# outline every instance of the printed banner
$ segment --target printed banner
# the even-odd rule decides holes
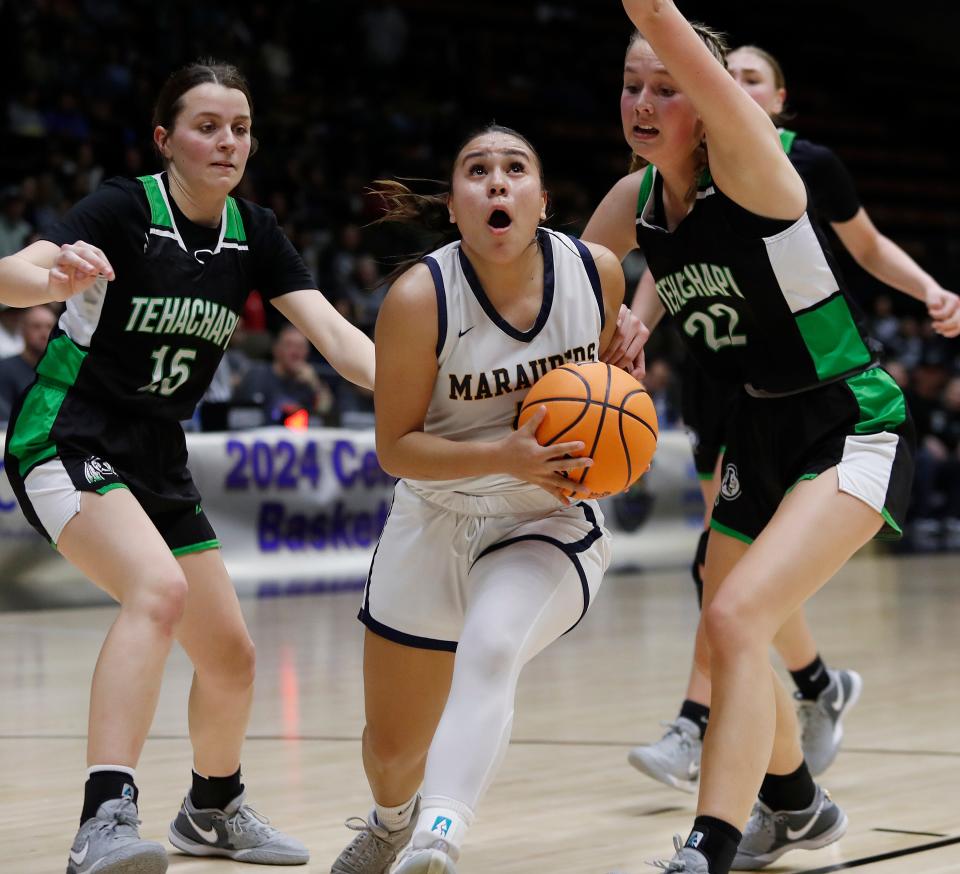
[[[189,466],[203,497],[203,506],[221,542],[225,561],[240,594],[266,597],[361,589],[375,545],[388,513],[395,481],[378,466],[372,431],[321,429],[291,431],[280,427],[236,432],[188,434]],[[680,432],[664,432],[652,469],[630,492],[602,501],[607,527],[614,532],[613,570],[687,564],[699,530],[702,505],[686,437]],[[0,479],[0,609],[91,603],[107,600],[26,523],[4,474]]]

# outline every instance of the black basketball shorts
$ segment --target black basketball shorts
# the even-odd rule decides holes
[[[724,457],[721,482],[710,527],[750,544],[769,522],[783,498],[799,481],[813,478],[830,468],[837,467],[840,490],[860,499],[881,514],[884,522],[877,538],[898,539],[902,533],[913,475],[915,442],[913,423],[900,388],[882,368],[877,367],[837,382],[804,393],[782,398],[756,398],[741,392]]]
[[[105,493],[118,487],[130,490],[175,555],[219,547],[219,542],[200,505],[200,496],[188,469],[185,436],[178,421],[134,417],[130,413],[96,403],[60,386],[39,381],[28,390],[13,412],[8,428],[5,452],[5,468],[21,508],[29,523],[54,546],[67,522],[79,511],[81,492]]]

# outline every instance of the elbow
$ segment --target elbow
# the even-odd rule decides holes
[[[387,440],[378,435],[376,441],[375,447],[378,463],[383,471],[393,477],[400,478],[406,474],[398,456],[397,448],[395,440]]]

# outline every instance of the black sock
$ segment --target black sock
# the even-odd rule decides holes
[[[703,530],[700,536],[694,560],[691,567],[691,573],[696,587],[698,600],[698,604],[702,609],[703,583],[700,569],[705,563],[707,544],[710,528]]]
[[[697,725],[700,731],[700,737],[702,740],[707,729],[710,711],[709,707],[698,703],[689,699],[685,699],[682,704],[679,716],[687,719]]]
[[[223,810],[232,801],[240,795],[244,788],[241,782],[241,773],[239,768],[234,774],[224,777],[203,777],[193,770],[192,775],[191,800],[196,809],[214,809]]]
[[[826,689],[830,682],[830,677],[826,665],[818,654],[810,664],[797,671],[790,672],[802,698],[806,700],[816,700],[822,691]]]
[[[806,762],[802,762],[799,768],[790,774],[782,775],[765,774],[759,793],[759,799],[773,811],[796,811],[805,809],[811,805],[816,793],[816,786],[808,770]]]
[[[85,784],[84,791],[84,802],[80,821],[81,825],[89,819],[95,816],[100,806],[107,801],[124,797],[131,797],[136,805],[140,793],[134,782],[134,778],[130,774],[120,771],[104,770],[91,773]]]
[[[722,820],[707,816],[697,816],[692,830],[684,846],[695,849],[707,859],[710,874],[728,874],[742,836],[741,832]]]

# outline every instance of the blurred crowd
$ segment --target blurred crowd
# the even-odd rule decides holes
[[[530,137],[543,156],[551,198],[551,227],[576,233],[628,160],[615,114],[620,62],[628,33],[617,4],[592,10],[574,0],[540,0],[526,5],[492,0],[484,12],[435,0],[359,0],[352,4],[283,0],[233,8],[175,0],[160,5],[140,0],[40,0],[24,4],[0,4],[0,62],[6,87],[0,99],[0,256],[16,251],[51,227],[70,206],[111,176],[156,172],[150,125],[152,102],[166,75],[186,61],[209,55],[238,64],[250,80],[254,101],[254,131],[261,145],[237,194],[270,207],[331,301],[346,317],[371,334],[392,264],[430,241],[382,226],[371,226],[381,203],[368,187],[381,177],[436,178],[465,131],[492,120],[514,126]],[[922,309],[888,293],[853,269],[851,279],[887,367],[907,392],[921,439],[913,515],[916,548],[960,547],[960,374],[955,345],[933,335]],[[302,337],[254,293],[209,394],[188,427],[200,429],[288,422],[364,428],[372,423],[372,399],[337,377]],[[0,419],[31,373],[54,308],[0,312]],[[915,184],[916,210],[890,212],[911,217],[918,237],[906,241],[895,225],[885,229],[935,272],[950,264],[955,274],[937,277],[956,291],[955,238]],[[651,343],[647,381],[664,424],[679,426],[679,345],[666,329]],[[856,156],[856,124],[836,124],[836,139],[847,138],[849,156]],[[822,114],[811,119],[817,137],[833,145],[828,118]],[[628,282],[636,278],[642,265],[628,262]],[[842,106],[835,117],[847,120],[852,107]],[[874,178],[890,177],[880,166]]]

